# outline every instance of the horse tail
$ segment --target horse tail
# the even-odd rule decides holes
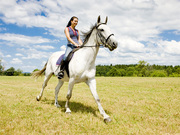
[[[32,77],[37,78],[43,74],[46,69],[47,63],[46,63],[43,68],[44,69],[39,70],[41,71],[36,71],[32,73]]]

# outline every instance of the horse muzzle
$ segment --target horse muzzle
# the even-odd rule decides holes
[[[106,47],[111,51],[112,51],[117,48],[118,44],[117,42],[112,42],[111,46],[110,44],[108,44],[104,47]]]

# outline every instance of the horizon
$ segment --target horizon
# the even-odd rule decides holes
[[[143,60],[147,62],[151,65],[171,65],[173,66],[180,65],[180,20],[178,15],[180,14],[180,1],[178,0],[165,1],[161,0],[137,0],[117,1],[113,1],[110,3],[106,0],[93,1],[76,0],[78,1],[64,0],[60,1],[56,0],[28,0],[30,1],[22,0],[8,0],[0,2],[0,58],[6,70],[12,67],[23,70],[25,72],[31,72],[35,69],[41,69],[44,65],[52,53],[58,51],[65,52],[67,41],[64,32],[65,27],[71,17],[75,15],[79,18],[77,28],[80,32],[89,30],[90,26],[96,23],[98,15],[101,15],[102,22],[105,21],[106,16],[108,16],[108,25],[118,41],[118,48],[111,52],[106,48],[100,48],[96,61],[96,65],[124,64],[126,65],[133,64],[137,64],[138,62]]]

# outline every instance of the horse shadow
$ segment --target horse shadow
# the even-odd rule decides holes
[[[94,108],[90,106],[86,105],[83,104],[79,102],[72,101],[69,103],[69,107],[71,110],[71,112],[75,112],[76,114],[76,112],[87,113],[91,113],[96,117],[100,117],[95,113],[99,112],[98,108]],[[60,106],[61,112],[65,112],[66,110],[65,105],[66,101],[58,101],[61,107]],[[45,98],[46,99],[41,100],[41,102],[43,102],[45,104],[49,104],[53,106],[54,106],[54,102],[56,101],[52,100],[49,100]],[[107,111],[106,109],[105,112],[108,112],[106,113],[111,114],[111,112]]]

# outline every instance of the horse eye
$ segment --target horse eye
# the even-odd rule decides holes
[[[103,30],[105,29],[100,29],[101,32],[105,31]]]

